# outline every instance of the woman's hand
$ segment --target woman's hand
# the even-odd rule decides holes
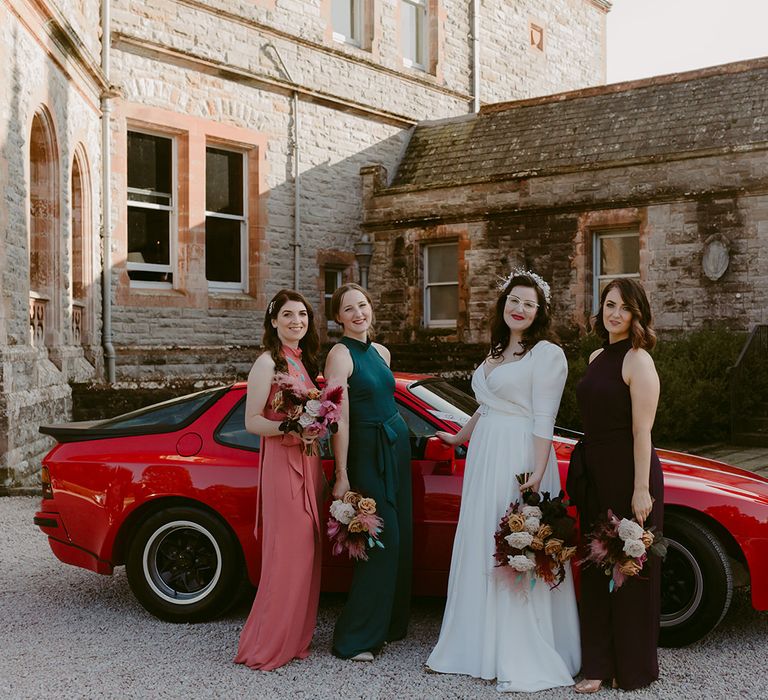
[[[346,492],[350,490],[350,485],[346,470],[341,474],[337,474],[336,477],[332,492],[333,499],[338,500],[342,498]]]
[[[435,436],[444,442],[449,445],[455,446],[461,443],[458,437],[458,434],[454,434],[443,431],[436,431]]]
[[[534,492],[538,492],[539,491],[541,479],[543,478],[543,475],[538,475],[534,473],[529,476],[529,477],[524,483],[520,484],[520,492],[523,493],[526,491],[530,490]]]
[[[632,511],[638,523],[642,526],[646,518],[650,515],[653,505],[653,501],[648,488],[635,488],[631,503]]]

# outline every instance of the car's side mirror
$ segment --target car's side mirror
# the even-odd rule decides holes
[[[436,462],[433,474],[452,474],[455,470],[456,463],[454,446],[446,444],[439,437],[433,436],[427,439],[424,452],[424,460]]]

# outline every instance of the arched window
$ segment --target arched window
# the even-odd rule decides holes
[[[87,345],[91,343],[91,330],[93,326],[92,291],[93,280],[92,275],[92,233],[91,188],[87,157],[83,146],[78,146],[73,160],[71,184],[71,224],[72,246],[72,300],[71,323],[71,342],[75,345]]]
[[[46,109],[41,107],[33,118],[30,139],[30,215],[29,238],[30,335],[32,344],[41,347],[53,345],[58,325],[57,321],[60,309],[60,303],[56,296],[58,292],[58,268],[57,261],[59,220],[57,179],[58,175],[58,157],[52,121]]]

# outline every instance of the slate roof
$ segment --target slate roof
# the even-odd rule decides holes
[[[720,152],[768,143],[768,57],[691,72],[582,90],[523,101],[487,105],[477,114],[416,125],[391,187],[417,189],[532,176],[562,171],[584,170],[627,162],[663,160],[676,154]]]

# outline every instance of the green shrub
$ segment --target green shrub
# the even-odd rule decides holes
[[[730,431],[730,402],[728,369],[733,365],[745,340],[744,334],[722,329],[711,329],[661,337],[652,354],[661,381],[661,393],[653,433],[654,443],[661,446],[677,443],[693,443],[702,444],[728,439]],[[599,339],[593,334],[570,340],[564,344],[569,366],[569,374],[557,421],[559,426],[578,430],[582,429],[574,388],[584,375],[590,353],[600,345]]]

